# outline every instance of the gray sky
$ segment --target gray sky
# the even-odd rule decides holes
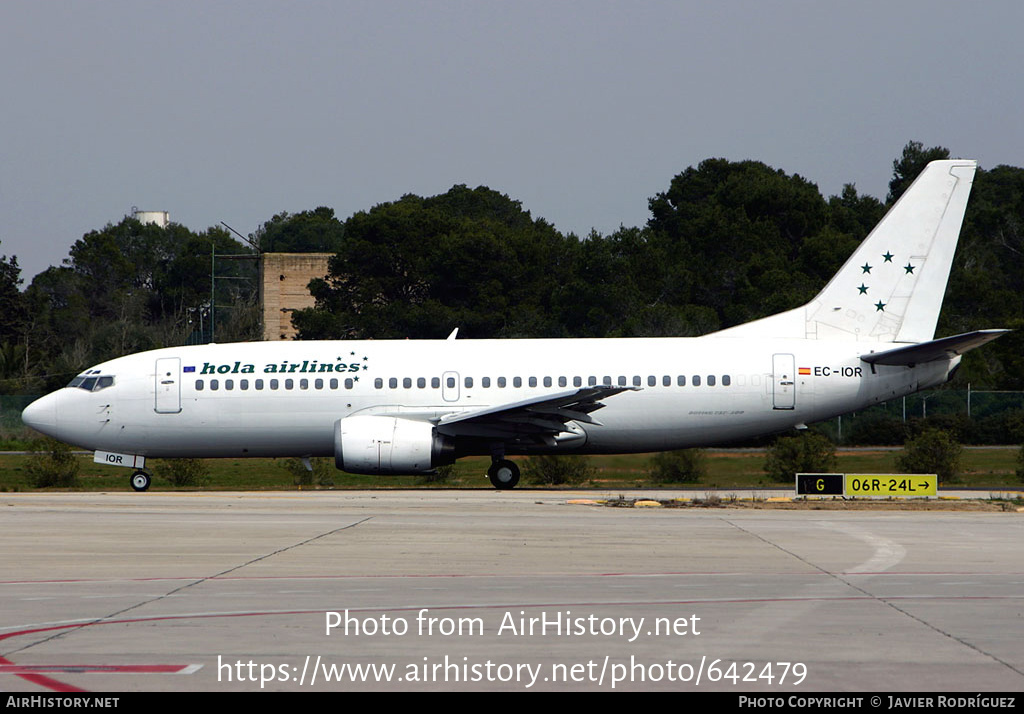
[[[48,265],[59,265],[81,234],[119,220],[134,207],[169,211],[172,219],[198,231],[224,220],[246,234],[280,211],[296,212],[327,204],[342,218],[405,194],[436,195],[456,184],[485,185],[507,194],[566,233],[608,232],[647,221],[647,198],[667,188],[672,176],[708,157],[758,160],[815,182],[826,197],[853,181],[861,192],[884,198],[893,160],[912,138],[982,163],[1024,166],[1024,3],[1015,0],[976,2],[936,0],[620,2],[570,0],[378,1],[4,0],[0,14],[0,253],[17,254],[27,283]]]

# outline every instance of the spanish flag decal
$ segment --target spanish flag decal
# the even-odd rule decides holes
[[[812,370],[808,367],[800,367],[798,371],[799,375],[810,375]]]

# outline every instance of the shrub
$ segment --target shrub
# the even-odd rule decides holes
[[[674,451],[658,453],[651,459],[649,472],[654,481],[666,483],[697,483],[707,475],[706,453],[701,449],[685,449]]]
[[[423,474],[419,479],[420,483],[429,484],[445,483],[449,482],[454,474],[454,464],[446,464],[437,467],[432,473]]]
[[[962,446],[947,432],[933,429],[929,429],[906,441],[903,454],[897,457],[897,468],[908,473],[936,473],[940,483],[954,482],[958,476]]]
[[[315,484],[319,486],[333,486],[332,469],[330,459],[320,458],[313,458],[309,460],[313,470],[308,470],[302,458],[290,458],[283,461],[282,465],[293,477],[293,483],[297,486],[311,486]]]
[[[594,477],[595,470],[584,457],[546,454],[529,457],[524,463],[523,470],[523,477],[530,483],[549,485],[577,484]]]
[[[49,437],[33,442],[33,449],[26,466],[26,470],[32,483],[38,488],[60,487],[65,488],[76,487],[78,484],[79,462],[72,452],[72,447]]]
[[[795,482],[796,473],[833,472],[836,467],[835,447],[827,437],[811,432],[805,432],[796,436],[782,436],[769,448],[764,470],[774,482]]]
[[[203,485],[208,480],[208,472],[205,464],[201,459],[189,458],[178,458],[155,461],[153,467],[154,476],[169,481],[174,487],[197,487]]]

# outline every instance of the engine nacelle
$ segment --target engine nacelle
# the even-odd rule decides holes
[[[454,462],[454,445],[444,436],[437,434],[433,425],[426,422],[387,416],[357,415],[338,420],[335,425],[335,462],[338,469],[353,473],[374,474],[420,474],[428,472],[436,466]]]

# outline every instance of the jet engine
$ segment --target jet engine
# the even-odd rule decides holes
[[[427,422],[387,416],[358,415],[341,419],[336,422],[334,445],[336,467],[347,472],[370,474],[420,474],[428,472],[437,466],[454,462],[454,445],[450,439],[436,433],[434,426]]]

